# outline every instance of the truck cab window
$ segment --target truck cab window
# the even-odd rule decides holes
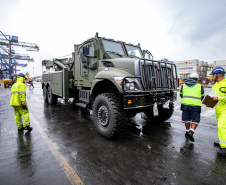
[[[127,51],[130,57],[131,56],[135,56],[141,58],[143,58],[143,56],[140,48],[138,47],[125,44]]]
[[[150,54],[146,53],[145,54],[145,59],[151,59],[151,58]]]
[[[121,55],[125,55],[125,52],[124,52],[122,44],[118,42],[107,40],[103,39],[103,41],[104,47],[106,52],[111,52],[116,53]]]

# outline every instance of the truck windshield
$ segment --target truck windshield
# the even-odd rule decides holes
[[[141,58],[143,58],[143,56],[140,48],[138,47],[125,44],[125,46],[130,57],[131,56],[135,56]]]
[[[124,51],[121,43],[116,42],[108,40],[104,40],[103,38],[103,42],[106,52],[110,52],[117,53],[121,55],[125,55],[125,52]]]

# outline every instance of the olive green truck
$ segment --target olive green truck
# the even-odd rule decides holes
[[[81,44],[74,45],[74,51],[71,58],[65,58],[49,60],[43,60],[42,64],[47,70],[43,73],[42,80],[43,98],[45,102],[52,105],[57,104],[58,97],[63,99],[65,103],[69,99],[73,99],[74,104],[81,107],[89,109],[93,111],[93,121],[98,133],[107,138],[111,138],[123,133],[130,118],[134,117],[137,113],[142,112],[149,121],[155,123],[164,121],[168,119],[172,116],[174,109],[174,102],[177,97],[177,77],[176,66],[170,63],[153,60],[152,54],[147,50],[141,50],[140,44],[136,45],[101,37],[96,33],[95,37],[87,40]]]

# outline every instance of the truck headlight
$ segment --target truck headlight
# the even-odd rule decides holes
[[[114,77],[114,79],[121,88],[122,88],[122,83],[124,83],[123,85],[125,90],[130,91],[137,91],[142,90],[141,87],[141,86],[138,80],[133,78],[125,78],[125,80],[124,77]],[[123,82],[123,78],[124,80]]]
[[[126,89],[128,89],[132,91],[136,90],[135,89],[135,85],[134,82],[129,83],[131,82],[127,83],[126,84]]]

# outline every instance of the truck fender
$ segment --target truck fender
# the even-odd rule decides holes
[[[101,71],[96,74],[95,79],[107,79],[111,80],[110,79],[114,80],[114,77],[120,77],[133,76],[133,75],[123,70],[121,70],[113,68],[105,68],[105,69]]]
[[[108,80],[112,82],[118,90],[119,92],[123,93],[123,91],[121,87],[115,82],[114,77],[122,77],[131,76],[131,74],[125,71],[119,70],[117,68],[117,70],[110,68],[105,68],[108,70],[103,70],[96,74],[98,75],[95,76],[95,80],[93,81],[91,89],[90,94],[92,94],[93,90],[95,86],[95,85],[104,80]]]

